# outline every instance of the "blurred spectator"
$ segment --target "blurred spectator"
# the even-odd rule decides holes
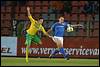
[[[98,7],[99,3],[98,5],[96,1],[86,1],[86,3],[83,9],[83,12],[87,14],[92,14],[98,11],[99,5]]]
[[[43,23],[44,28],[47,29],[51,28],[52,24],[54,24],[54,21],[49,21],[48,23],[47,21]]]
[[[54,11],[52,12],[57,13],[63,13],[64,6],[62,1],[52,1],[52,3],[51,7],[54,8]]]
[[[95,10],[94,8],[95,12],[95,13],[99,13],[99,2],[97,1],[95,1],[94,4],[93,3]]]
[[[6,3],[6,1],[1,0],[1,6],[4,6]]]
[[[64,12],[71,13],[72,10],[71,1],[66,1],[62,2],[64,3]]]
[[[25,6],[27,2],[26,0],[19,0],[17,1],[20,6]]]
[[[62,13],[64,8],[64,5],[62,1],[58,1],[56,6],[55,7],[58,13]]]
[[[48,13],[55,13],[55,8],[54,8],[50,6],[48,10]]]
[[[48,22],[46,20],[43,24],[44,28],[47,29],[48,29]]]
[[[89,14],[93,11],[91,9],[92,7],[92,6],[87,0],[83,8],[83,12],[87,14],[88,12]]]
[[[91,15],[89,19],[91,20],[91,19],[95,20],[95,13],[98,13],[99,11],[99,6],[98,1],[86,1],[86,3],[83,9],[83,11],[86,15],[89,14]]]

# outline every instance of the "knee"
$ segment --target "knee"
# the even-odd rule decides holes
[[[40,40],[39,44],[42,45],[42,42]]]
[[[63,46],[60,46],[60,48],[63,48]]]
[[[63,45],[61,44],[57,44],[58,49],[59,48],[63,48]]]
[[[61,45],[57,46],[60,48],[63,48],[63,46]]]
[[[27,45],[26,44],[26,48],[29,48],[31,46]]]

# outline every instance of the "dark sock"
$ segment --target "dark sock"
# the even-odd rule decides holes
[[[52,55],[54,55],[59,52],[59,49],[56,49],[52,51],[51,54]]]
[[[64,58],[66,58],[66,54],[65,53],[64,48],[60,48],[60,52],[63,54]]]

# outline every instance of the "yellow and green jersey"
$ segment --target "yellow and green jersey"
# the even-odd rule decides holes
[[[31,35],[35,35],[36,34],[38,30],[40,30],[44,33],[46,33],[46,32],[43,26],[40,24],[34,19],[33,19],[31,15],[29,17],[28,15],[29,21],[30,19],[31,24],[28,30],[27,29],[27,33]]]

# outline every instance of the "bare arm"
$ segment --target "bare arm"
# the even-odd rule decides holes
[[[49,37],[51,37],[46,31],[44,34]]]
[[[49,35],[48,32],[45,31],[44,27],[42,27],[42,32],[47,36],[51,38],[53,37]]]
[[[52,31],[50,28],[47,32],[48,33]]]
[[[83,25],[81,24],[67,24],[68,27],[83,27]]]
[[[75,24],[70,26],[75,27],[82,27],[83,29],[84,26],[80,24]]]
[[[38,22],[36,20],[32,18],[30,11],[30,9],[31,8],[27,7],[28,18],[29,18],[32,23]]]
[[[30,10],[30,9],[31,8],[27,7],[28,16],[30,16],[31,15]]]

